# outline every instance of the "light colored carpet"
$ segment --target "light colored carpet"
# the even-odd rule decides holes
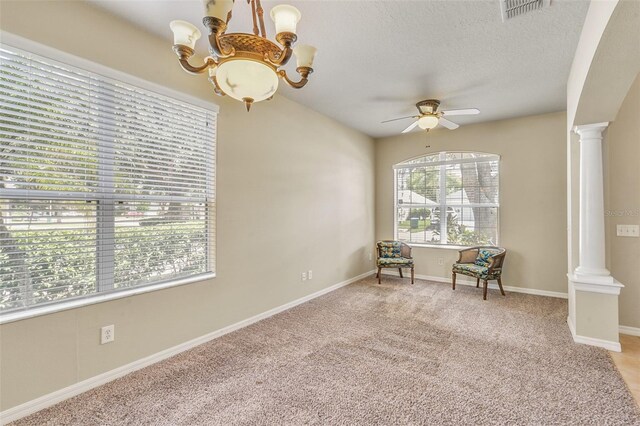
[[[482,300],[481,290],[461,285],[454,293],[447,284],[419,281],[412,287],[406,279],[387,277],[380,286],[371,277],[122,378],[18,421],[15,425],[123,425],[263,425],[530,424],[640,425],[640,412],[605,350],[572,343],[566,323],[567,307],[565,300],[510,293],[505,298],[492,289],[486,302]]]

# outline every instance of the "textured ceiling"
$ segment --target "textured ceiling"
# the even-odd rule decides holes
[[[277,3],[290,3],[302,11],[302,19],[298,26],[299,43],[316,45],[318,52],[310,81],[304,89],[297,90],[281,85],[279,93],[374,137],[393,136],[410,124],[410,120],[381,124],[383,120],[414,114],[416,101],[429,98],[441,99],[443,109],[476,107],[482,111],[479,116],[455,117],[459,125],[562,110],[566,109],[566,81],[588,6],[588,0],[552,0],[551,7],[502,22],[498,0],[384,1],[310,0],[278,1],[263,0],[268,35],[273,38],[274,28],[267,12]],[[89,0],[97,5],[167,39],[168,49],[173,38],[167,24],[174,19],[187,20],[201,28],[202,10],[201,1],[141,1]],[[241,0],[235,4],[230,30],[250,32],[252,27],[248,4]],[[206,41],[201,39],[197,47],[201,54],[206,54]],[[254,105],[251,114],[258,114],[268,103]],[[295,60],[286,67],[295,76]]]

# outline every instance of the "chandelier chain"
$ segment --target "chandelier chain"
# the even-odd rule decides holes
[[[253,0],[256,1],[258,17],[261,33],[263,38],[266,38],[266,31],[264,21],[264,11],[261,5],[261,1],[259,0]]]

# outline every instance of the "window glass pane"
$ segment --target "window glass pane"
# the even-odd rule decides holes
[[[84,201],[34,200],[0,199],[0,310],[12,310],[43,303],[85,295],[95,291],[96,279],[96,203]]]
[[[397,226],[398,232],[397,237],[399,240],[417,243],[440,242],[439,227],[439,218],[437,210],[432,207],[426,207],[424,208],[410,208],[412,209],[402,208],[398,208],[398,222]]]
[[[460,160],[466,154],[457,152],[449,152],[445,154],[445,158],[447,161],[454,160]]]
[[[499,190],[499,158],[495,154],[475,153],[447,152],[411,160],[397,165],[397,198],[396,202],[398,207],[397,216],[397,238],[406,242],[464,245],[485,244],[497,244]],[[434,160],[434,166],[408,166],[419,160],[423,162],[427,158]],[[446,193],[446,198],[440,195]]]
[[[412,204],[431,205],[437,205],[440,197],[439,191],[440,181],[440,167],[418,167],[420,168],[410,169],[404,172],[409,175],[406,184],[407,192],[402,193],[403,199],[411,200]]]
[[[428,214],[429,214],[427,223],[425,229],[424,237],[423,241],[416,241],[421,242],[433,244],[437,244],[441,243],[441,224],[440,217],[441,219],[440,210],[439,206],[434,208],[429,209]]]
[[[446,169],[446,189],[447,197],[446,199],[447,205],[458,205],[463,203],[466,197],[464,192],[462,176],[460,164],[452,164],[444,166]]]
[[[114,288],[130,287],[150,282],[161,281],[206,272],[207,267],[208,215],[203,203],[155,202],[117,202],[116,207],[115,238],[115,269]]]
[[[421,157],[419,157],[405,162],[402,164],[414,164],[425,163],[436,162],[440,161],[439,154],[434,154],[436,155],[432,155]]]
[[[449,218],[448,229],[448,243],[451,244],[471,246],[472,245],[493,245],[497,244],[497,221],[498,217],[497,208],[477,207],[462,207],[460,208],[455,208],[455,215]]]

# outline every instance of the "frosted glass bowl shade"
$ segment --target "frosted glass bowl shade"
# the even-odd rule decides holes
[[[215,73],[217,82],[221,90],[227,95],[237,100],[243,101],[246,99],[252,99],[255,103],[264,100],[272,96],[277,91],[279,79],[274,70],[268,66],[256,61],[241,59],[236,60],[229,60],[219,65]]]

